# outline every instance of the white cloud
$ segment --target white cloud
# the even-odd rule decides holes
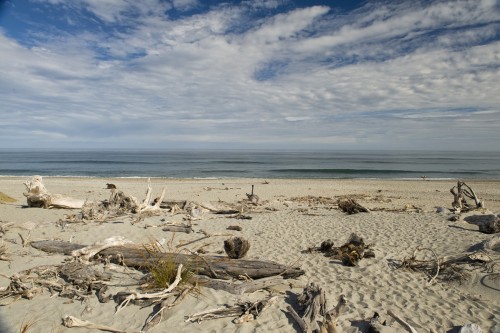
[[[323,6],[303,8],[250,20],[251,5],[231,6],[226,4],[192,16],[174,19],[160,14],[169,9],[168,3],[150,0],[146,2],[81,0],[80,5],[91,11],[109,25],[126,22],[130,28],[123,30],[98,29],[54,36],[50,31],[38,31],[36,36],[45,35],[33,46],[27,46],[0,32],[0,92],[2,121],[0,135],[32,135],[42,145],[46,141],[56,145],[62,137],[72,144],[112,143],[128,147],[138,144],[164,146],[176,141],[175,146],[195,144],[202,142],[252,144],[275,146],[371,147],[444,148],[461,140],[473,147],[461,131],[482,129],[474,136],[494,150],[500,138],[496,124],[500,123],[500,97],[496,90],[500,85],[500,44],[496,27],[497,14],[489,1],[463,1],[420,3],[407,2],[376,7],[364,7],[341,17]],[[274,1],[258,1],[254,5],[271,9],[282,4]],[[172,6],[197,5],[189,0]]]

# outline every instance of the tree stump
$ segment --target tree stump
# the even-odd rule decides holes
[[[228,239],[224,241],[224,249],[227,255],[232,259],[239,259],[244,257],[248,251],[250,247],[250,243],[245,239],[241,237],[233,237],[235,238]]]

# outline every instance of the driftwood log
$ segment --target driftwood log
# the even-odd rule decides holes
[[[22,194],[27,198],[27,203],[28,207],[49,208],[81,209],[85,202],[84,200],[76,199],[58,194],[50,194],[45,187],[42,180],[42,176],[36,175],[31,178],[24,183],[26,187],[27,191]]]
[[[136,246],[116,246],[107,248],[98,253],[101,257],[110,258],[111,262],[122,264],[128,267],[132,267],[142,269],[149,266],[152,261],[162,259],[171,260],[177,264],[183,264],[187,267],[194,269],[197,274],[223,279],[239,278],[241,276],[247,276],[252,279],[258,279],[277,275],[281,275],[284,278],[294,278],[303,275],[304,271],[297,267],[291,267],[270,261],[252,260],[232,260],[226,257],[218,256],[202,256],[193,254],[171,253],[151,253],[142,247]],[[31,243],[31,246],[40,250],[53,253],[61,253],[69,255],[74,251],[87,247],[87,246],[61,241],[39,241]]]
[[[499,233],[500,231],[500,214],[498,215],[493,215],[493,214],[488,216],[488,220],[485,223],[479,224],[479,231],[483,233],[490,234]]]

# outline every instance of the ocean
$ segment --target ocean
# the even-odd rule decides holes
[[[150,177],[173,178],[256,178],[271,179],[275,178],[376,179],[418,179],[424,176],[430,179],[500,179],[500,152],[449,152],[399,151],[255,151],[251,150],[227,151],[161,151],[105,150],[81,151],[45,150],[20,150],[0,149],[0,176],[30,176],[34,175],[51,176],[104,177]]]

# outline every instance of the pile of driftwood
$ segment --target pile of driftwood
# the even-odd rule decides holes
[[[340,296],[337,304],[332,310],[327,310],[327,302],[325,294],[321,287],[311,282],[307,284],[302,293],[298,298],[298,301],[300,309],[298,311],[303,315],[299,315],[295,309],[291,306],[286,306],[289,313],[299,326],[303,333],[321,332],[322,333],[336,333],[340,332],[337,328],[337,322],[339,315],[343,313],[346,308],[347,301],[344,295]],[[318,323],[319,316],[324,318]]]
[[[467,212],[474,209],[485,208],[485,204],[483,200],[480,200],[473,190],[466,183],[462,181],[458,181],[456,186],[453,186],[450,190],[454,198],[452,205],[455,214],[459,214],[462,212]],[[474,200],[474,206],[467,202],[466,198]]]
[[[269,261],[234,259],[218,256],[202,256],[194,254],[159,252],[143,245],[135,245],[121,237],[113,237],[89,246],[59,241],[39,241],[30,243],[33,247],[46,252],[71,255],[72,259],[60,265],[40,266],[12,275],[9,286],[0,291],[0,299],[5,305],[20,298],[31,299],[46,289],[58,296],[85,301],[95,293],[100,302],[107,302],[112,299],[117,303],[116,312],[131,303],[143,306],[149,305],[154,309],[141,330],[146,331],[158,324],[164,316],[164,312],[177,304],[188,294],[200,286],[223,290],[239,295],[283,283],[285,279],[297,277],[305,273],[300,268],[287,266]],[[175,267],[176,273],[163,287],[145,291],[141,289],[152,283],[145,283],[137,286],[137,291],[120,291],[113,295],[106,294],[110,279],[122,280],[133,275],[132,281],[151,281],[153,272],[150,267],[159,267],[157,263],[166,263],[164,267]],[[235,308],[227,310],[232,315],[240,313],[237,323],[255,319],[261,311],[273,304],[275,300],[270,298],[259,302],[238,304]],[[100,326],[92,323],[85,322],[73,317],[67,317],[64,322],[73,327],[81,325]],[[243,239],[230,239],[225,242],[232,245],[233,249],[248,242]],[[209,314],[190,316],[190,322],[206,319]]]
[[[435,283],[436,281],[447,282],[455,281],[462,282],[467,280],[471,271],[475,270],[479,270],[484,273],[494,274],[498,274],[498,263],[489,255],[489,251],[498,248],[500,244],[500,238],[494,238],[489,241],[485,242],[482,250],[446,257],[439,257],[434,250],[427,248],[416,248],[411,256],[399,261],[393,262],[395,268],[402,268],[417,272],[421,272],[427,275],[429,284]],[[432,256],[423,256],[422,253],[427,253]]]
[[[449,218],[454,221],[459,220],[461,214],[481,209],[485,209],[485,202],[477,196],[473,189],[464,182],[462,181],[458,181],[456,186],[453,186],[450,190],[453,196],[452,211],[454,215]],[[483,217],[481,223],[478,223],[479,231],[483,233],[491,234],[500,232],[500,215],[491,214]],[[468,202],[467,199],[471,199],[475,202],[473,204]]]
[[[341,261],[344,266],[356,266],[362,258],[371,258],[375,257],[375,253],[373,252],[371,244],[365,244],[364,239],[353,233],[352,233],[346,243],[339,247],[334,247],[334,242],[330,239],[323,241],[319,247],[311,247],[304,252],[322,252],[326,257],[330,257]]]
[[[254,192],[253,184],[251,192],[246,194],[247,198],[236,204],[232,204],[223,202],[197,203],[186,200],[165,200],[165,187],[159,197],[153,198],[151,183],[149,178],[145,199],[141,201],[136,198],[121,191],[113,184],[107,184],[107,189],[110,189],[110,197],[105,200],[94,202],[73,198],[58,194],[51,194],[45,187],[40,176],[34,176],[24,184],[28,190],[22,194],[27,198],[27,207],[52,208],[76,209],[80,212],[66,216],[65,223],[82,222],[105,222],[119,218],[126,217],[130,218],[133,224],[139,222],[150,216],[170,214],[185,214],[185,220],[191,221],[200,219],[205,211],[219,215],[224,215],[229,218],[244,219],[252,219],[244,213],[255,210],[260,204],[260,199]],[[173,227],[172,231],[191,232],[189,225],[177,230]]]

